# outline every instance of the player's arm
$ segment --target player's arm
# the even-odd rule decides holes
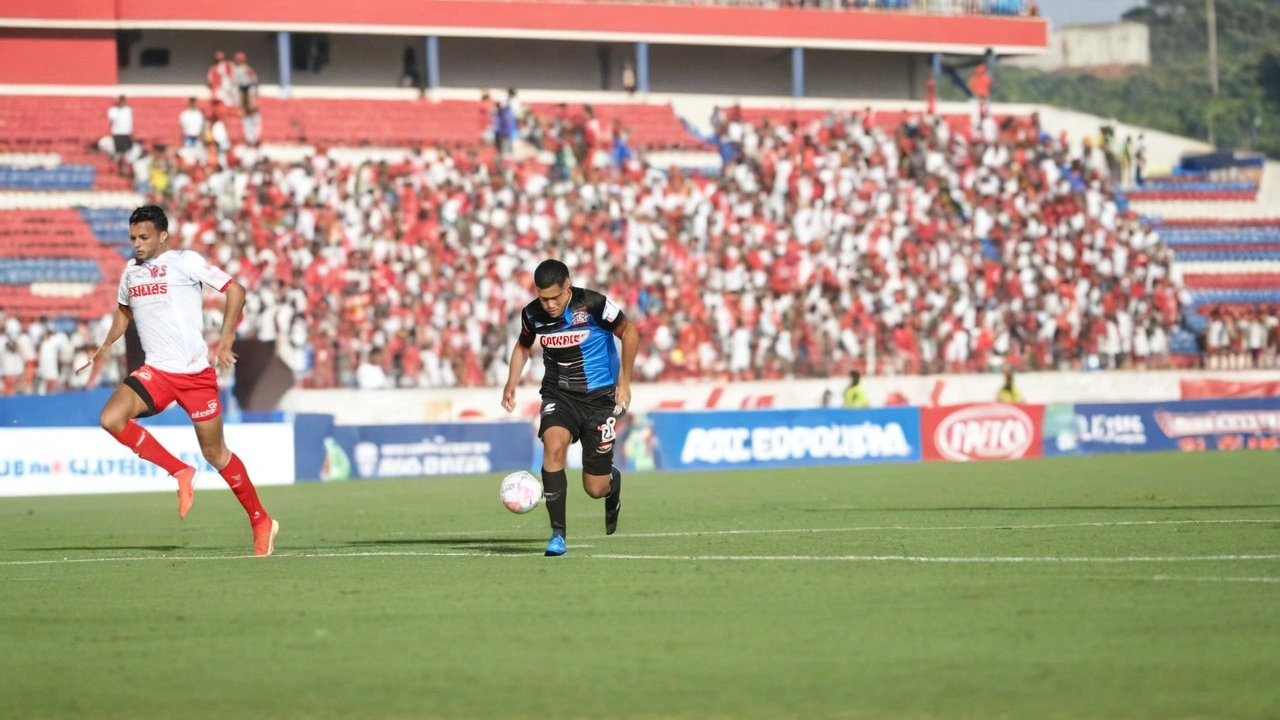
[[[502,407],[509,413],[515,409],[515,396],[517,385],[531,354],[531,350],[535,337],[534,332],[526,313],[521,311],[521,333],[513,347],[509,362],[509,369],[508,378],[504,388],[502,400]]]
[[[615,392],[615,415],[625,414],[631,403],[631,383],[635,358],[637,354],[640,341],[640,334],[638,329],[626,316],[619,313],[619,320],[613,330],[614,335],[621,340],[621,358],[620,369]]]
[[[232,350],[235,337],[235,332],[245,301],[246,292],[245,288],[224,271],[209,264],[207,260],[197,252],[183,251],[181,257],[181,266],[189,278],[224,294],[226,299],[220,336],[216,354],[216,362],[219,367],[226,368],[235,364],[237,356]]]
[[[124,304],[118,304],[110,329],[99,348],[89,351],[87,361],[84,365],[76,370],[80,372],[99,363],[107,356],[107,351],[125,332],[132,319],[131,307]]]
[[[245,288],[239,283],[233,280],[226,285],[222,290],[226,298],[225,303],[222,326],[217,351],[217,360],[220,367],[226,367],[235,364],[237,357],[232,350],[235,338],[235,333],[245,301],[246,293]]]
[[[603,295],[589,290],[586,306],[599,326],[612,333],[622,341],[621,358],[619,374],[616,382],[614,416],[620,416],[626,412],[631,402],[631,384],[634,362],[638,349],[640,338],[639,330],[626,316],[619,307],[610,301]]]

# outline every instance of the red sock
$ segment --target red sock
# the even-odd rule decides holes
[[[120,434],[113,433],[113,437],[119,442],[130,449],[143,459],[159,466],[171,476],[188,466],[170,453],[148,432],[134,420],[130,420]]]
[[[241,460],[232,452],[230,460],[225,467],[220,470],[220,474],[228,484],[249,516],[252,526],[265,522],[269,522],[270,518],[262,507],[255,489]]]

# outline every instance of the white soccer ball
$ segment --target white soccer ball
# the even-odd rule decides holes
[[[508,475],[503,479],[500,489],[500,498],[503,505],[512,512],[519,514],[527,513],[538,507],[543,498],[543,488],[541,483],[537,478],[527,471],[518,471]]]

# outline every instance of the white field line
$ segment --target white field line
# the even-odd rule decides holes
[[[1280,524],[1280,518],[1274,519],[1225,519],[1185,520],[1117,521],[1004,525],[948,526],[905,526],[901,525],[879,526],[864,526],[829,528],[747,529],[643,533],[620,533],[613,536],[619,538],[648,538],[732,535],[868,532],[990,531],[1015,530],[1032,530],[1097,527],[1133,527],[1175,525],[1218,524]]]
[[[824,561],[878,563],[964,564],[1103,563],[1162,563],[1185,562],[1219,562],[1280,560],[1280,554],[1256,555],[1162,556],[1077,557],[1073,556],[958,556],[950,557],[891,555],[852,555],[834,556],[810,555],[689,555],[611,554],[597,554],[586,556],[595,559],[703,561],[783,561],[816,562]]]
[[[1251,555],[1145,556],[1086,557],[1082,556],[964,556],[942,557],[898,555],[845,555],[841,556],[787,555],[754,556],[746,555],[572,554],[568,556],[596,560],[643,560],[692,562],[723,561],[908,563],[929,564],[996,564],[1139,563],[1226,562],[1280,560],[1280,554]],[[520,558],[542,557],[533,547],[528,554],[494,553],[479,551],[384,551],[309,553],[278,553],[272,557],[282,559],[321,558],[419,557]],[[190,556],[150,556],[52,559],[0,562],[0,566],[66,564],[108,562],[227,560],[259,559],[249,555],[194,555]]]
[[[1207,519],[1128,521],[1111,521],[1047,524],[948,526],[913,526],[899,525],[814,528],[752,529],[711,530],[640,533],[616,533],[612,538],[649,538],[730,535],[830,533],[859,532],[891,532],[983,531],[1032,530],[1095,527],[1140,527],[1145,526],[1215,524],[1280,524],[1280,518],[1268,519]],[[542,532],[542,527],[533,528],[522,525],[499,529],[448,531],[432,531],[420,533],[401,531],[390,534],[396,537],[418,536],[435,537],[460,537],[497,535],[530,531]],[[607,536],[596,534],[579,534],[580,538],[602,539]]]
[[[1076,579],[1085,579],[1097,581],[1156,582],[1191,582],[1214,583],[1241,583],[1280,584],[1280,576],[1259,576],[1251,577],[1229,576],[1170,576],[1166,575],[1144,576],[1111,576],[1100,575],[1096,576],[1080,576]]]

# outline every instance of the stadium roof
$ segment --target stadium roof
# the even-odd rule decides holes
[[[1044,18],[974,15],[944,15],[900,12],[588,2],[495,2],[488,0],[388,0],[355,4],[346,0],[221,0],[216,3],[176,3],[171,0],[7,0],[0,9],[0,27],[55,29],[143,29],[318,32],[381,35],[435,35],[447,37],[501,37],[578,41],[821,48],[875,51],[980,54],[990,48],[1002,55],[1038,54],[1047,48],[1047,22]]]

